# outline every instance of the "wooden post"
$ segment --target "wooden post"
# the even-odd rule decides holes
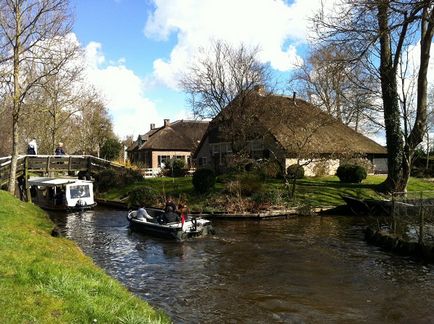
[[[49,176],[50,174],[50,170],[49,166],[51,161],[51,156],[48,156],[47,159],[46,171]]]
[[[418,242],[419,244],[423,244],[424,242],[424,238],[423,240],[424,234],[424,215],[423,197],[423,193],[421,190],[420,196],[420,200],[419,219],[419,238]]]
[[[392,226],[393,234],[396,235],[397,233],[397,232],[396,211],[395,197],[395,193],[392,193]]]
[[[29,175],[28,168],[28,157],[26,156],[25,158],[23,174],[24,178],[24,186],[25,186],[27,202],[32,202],[32,200],[30,188],[28,184],[28,179]]]
[[[87,161],[87,172],[90,176],[91,171],[91,167],[92,163],[91,161],[92,157],[90,156],[88,156]]]

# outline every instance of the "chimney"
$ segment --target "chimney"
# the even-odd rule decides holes
[[[164,127],[170,126],[170,119],[164,119]]]
[[[155,129],[155,125],[156,124],[152,123],[150,125],[150,130],[151,130]]]
[[[264,85],[256,85],[255,84],[254,89],[257,93],[257,94],[261,96],[265,96],[266,92],[265,94],[265,89]]]

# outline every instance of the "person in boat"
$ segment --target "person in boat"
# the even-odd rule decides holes
[[[153,217],[148,214],[145,208],[146,207],[142,207],[138,209],[136,213],[136,217],[135,218],[139,220],[146,221],[152,221],[153,219]]]
[[[159,224],[163,224],[175,222],[179,222],[180,218],[176,211],[177,211],[176,206],[171,197],[169,197],[166,201],[165,205],[164,212],[158,220]]]
[[[166,213],[170,213],[171,212],[175,213],[177,209],[176,205],[173,201],[171,197],[168,197],[166,201],[164,210]]]
[[[55,155],[64,155],[66,154],[63,148],[63,143],[61,142],[59,142],[57,148],[55,150]]]
[[[185,204],[180,204],[178,205],[178,209],[180,216],[180,220],[183,228],[183,226],[188,217],[189,211],[189,209],[187,205]]]
[[[37,145],[36,140],[35,138],[31,138],[33,139],[28,143],[27,154],[30,155],[37,155]]]

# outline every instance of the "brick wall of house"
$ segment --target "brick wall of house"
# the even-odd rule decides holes
[[[151,168],[156,168],[160,167],[159,162],[158,164],[159,159],[157,158],[160,156],[167,156],[170,158],[176,157],[176,156],[184,158],[187,166],[188,159],[191,155],[191,153],[190,152],[174,151],[153,151],[152,154],[152,164]]]

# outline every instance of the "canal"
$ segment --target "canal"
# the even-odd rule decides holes
[[[128,289],[153,305],[166,311],[176,323],[288,323],[335,322],[434,323],[434,266],[417,263],[410,259],[393,255],[363,242],[362,222],[349,217],[300,217],[262,221],[215,221],[216,236],[179,243],[129,232],[125,211],[98,208],[82,214],[51,214],[50,216],[68,237],[76,241],[83,251],[108,273],[124,284]]]

